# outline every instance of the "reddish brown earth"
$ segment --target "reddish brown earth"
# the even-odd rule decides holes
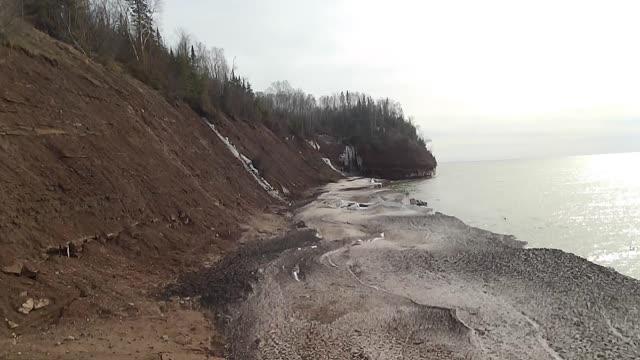
[[[215,120],[219,130],[231,140],[243,154],[253,160],[254,165],[266,179],[270,183],[280,191],[284,187],[295,195],[299,195],[309,188],[310,184],[316,185],[337,179],[336,173],[328,167],[321,160],[321,155],[302,139],[291,136],[280,138],[262,124],[253,124],[238,120],[234,121],[219,115]]]
[[[0,359],[24,358],[177,359],[205,358],[222,353],[219,341],[205,316],[197,309],[193,300],[176,299],[165,304],[156,294],[180,274],[215,261],[234,247],[240,237],[276,234],[287,225],[281,215],[288,205],[267,195],[198,115],[182,104],[169,102],[162,95],[112,66],[106,69],[68,46],[30,30],[0,46],[0,248],[1,268],[24,266],[26,270],[20,276],[0,271]],[[321,156],[302,141],[277,137],[262,125],[257,125],[219,115],[210,120],[263,172],[267,180],[279,190],[286,187],[294,199],[311,187],[336,178],[336,174],[322,163]],[[16,310],[28,299],[47,298],[51,304],[25,315]]]

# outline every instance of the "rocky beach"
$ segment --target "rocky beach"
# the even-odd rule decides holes
[[[228,339],[227,357],[233,359],[622,359],[640,358],[640,282],[571,254],[551,249],[530,249],[512,236],[496,234],[465,225],[462,221],[418,205],[404,194],[364,179],[352,178],[327,185],[318,197],[291,214],[292,230],[284,236],[247,242],[235,253],[213,267],[184,276],[167,293],[201,297],[203,304],[212,308]]]

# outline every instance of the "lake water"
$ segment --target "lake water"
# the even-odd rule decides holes
[[[542,159],[448,163],[439,164],[436,178],[401,185],[415,198],[426,201],[437,211],[454,216],[473,226],[499,233],[510,234],[529,243],[529,247],[557,248],[581,256],[599,264],[612,267],[624,274],[640,279],[640,153],[628,153]]]

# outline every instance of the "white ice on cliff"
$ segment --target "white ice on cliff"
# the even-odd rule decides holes
[[[360,169],[362,166],[362,158],[358,155],[355,147],[351,145],[346,146],[343,152],[339,157],[339,161],[341,161],[347,171],[352,171],[356,169]]]
[[[285,201],[280,193],[260,175],[259,171],[254,167],[252,160],[251,160],[239,152],[237,148],[230,142],[228,138],[223,136],[215,127],[216,126],[212,124],[207,120],[203,118],[203,120],[211,129],[223,142],[227,147],[232,154],[240,161],[247,172],[253,176],[253,177],[260,186],[272,196],[277,199]]]
[[[322,158],[322,159],[325,163],[327,165],[333,170],[337,172],[342,175],[343,175],[342,172],[335,168],[332,163],[331,160],[325,157],[326,158]]]
[[[320,149],[320,145],[316,142],[311,140],[307,140],[307,143],[315,150],[319,151]]]

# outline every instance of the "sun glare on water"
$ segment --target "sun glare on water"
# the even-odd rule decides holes
[[[589,200],[586,204],[580,224],[588,230],[603,234],[601,240],[592,243],[592,249],[588,251],[588,259],[597,263],[618,268],[632,269],[633,272],[640,272],[637,264],[640,260],[640,228],[637,223],[640,212],[640,166],[637,166],[640,153],[628,153],[626,154],[607,154],[575,158],[582,164],[576,176],[575,180],[582,183],[582,189]]]

